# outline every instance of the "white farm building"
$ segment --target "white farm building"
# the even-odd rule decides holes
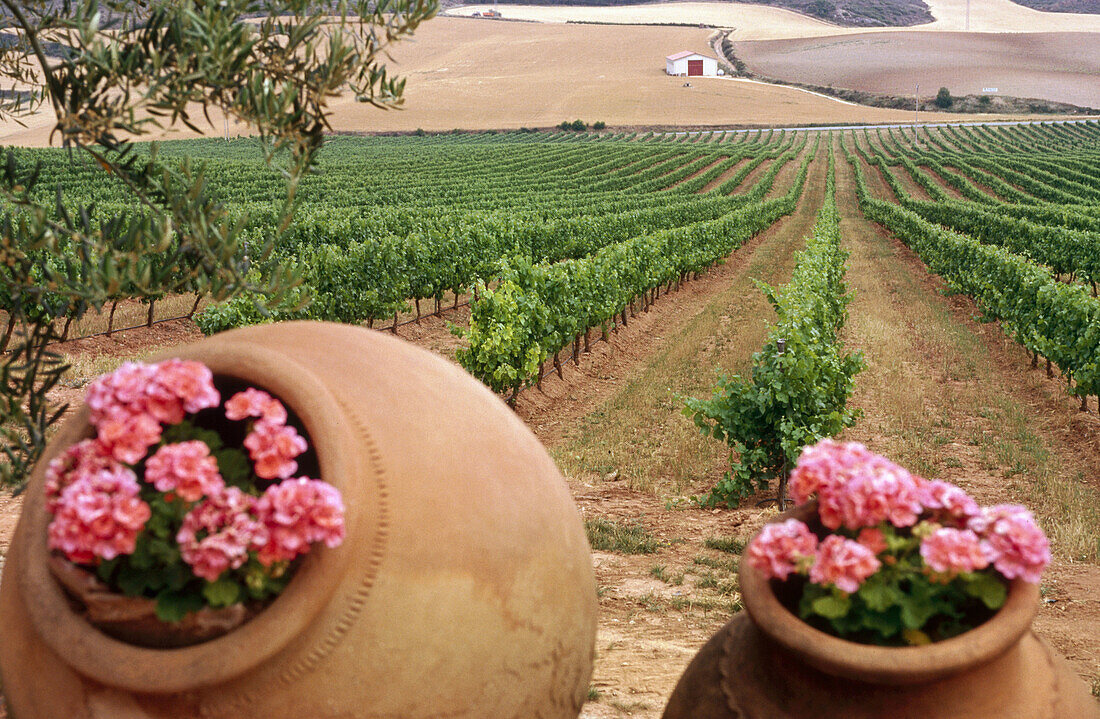
[[[719,75],[717,59],[699,54],[691,51],[683,51],[666,57],[666,74],[676,76],[715,76]]]

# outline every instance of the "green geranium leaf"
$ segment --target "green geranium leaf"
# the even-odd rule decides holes
[[[228,578],[223,577],[213,582],[207,582],[202,591],[203,595],[211,607],[226,607],[237,603],[241,598],[241,589],[237,582]]]
[[[903,597],[899,603],[901,608],[901,621],[906,629],[921,629],[936,612],[936,606],[927,595],[921,596],[914,596],[915,593]]]
[[[811,605],[814,612],[827,619],[837,619],[847,614],[851,605],[850,599],[846,596],[828,595],[814,600]]]
[[[220,474],[227,485],[237,487],[246,491],[252,487],[251,476],[252,466],[244,451],[234,448],[227,448],[216,451],[214,455],[217,461]]]
[[[121,556],[101,562],[96,569],[96,575],[103,581],[109,583],[112,575],[122,560]]]
[[[166,444],[195,440],[201,441],[209,447],[212,453],[223,447],[223,442],[219,434],[213,430],[195,426],[191,421],[186,419],[180,423],[166,427],[162,435],[162,440]]]
[[[894,599],[887,585],[881,581],[878,574],[870,578],[859,588],[858,593],[859,597],[863,600],[868,608],[876,612],[883,612],[893,603]]]
[[[189,613],[203,608],[204,604],[201,596],[191,592],[176,592],[165,590],[158,593],[155,611],[157,617],[162,621],[176,623],[180,621]]]
[[[116,581],[120,589],[128,596],[142,596],[148,592],[153,593],[165,586],[160,574],[156,569],[148,568],[141,569],[130,565],[123,564],[117,574]]]
[[[986,573],[978,573],[964,583],[966,593],[981,600],[988,609],[994,610],[998,609],[1004,604],[1007,594],[1007,588],[1005,584],[993,575]]]

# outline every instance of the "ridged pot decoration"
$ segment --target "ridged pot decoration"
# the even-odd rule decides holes
[[[1100,719],[1099,708],[1070,666],[1030,629],[1039,601],[1039,586],[1013,579],[1004,605],[990,620],[959,636],[923,646],[885,647],[854,643],[815,629],[787,609],[775,594],[774,583],[743,559],[739,571],[744,610],[714,635],[697,654],[680,679],[663,714],[665,719],[950,719]],[[815,502],[789,510],[773,522],[792,518],[811,523],[818,507]]]
[[[579,715],[591,676],[597,605],[594,578],[582,523],[562,477],[536,438],[498,398],[450,362],[382,333],[343,325],[299,322],[252,327],[218,335],[165,355],[204,362],[220,382],[249,383],[281,399],[303,425],[315,450],[321,478],[339,488],[346,507],[344,544],[334,549],[319,546],[304,557],[285,591],[252,619],[221,637],[179,649],[149,649],[112,638],[81,619],[50,572],[43,490],[45,464],[69,445],[90,435],[86,406],[63,426],[33,476],[0,583],[0,671],[9,708],[18,719],[110,719],[188,717],[340,718],[399,717],[571,718]]]

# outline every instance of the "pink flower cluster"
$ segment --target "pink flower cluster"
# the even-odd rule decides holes
[[[804,450],[790,476],[790,493],[795,502],[801,504],[817,495],[822,523],[830,529],[872,527],[886,521],[897,527],[913,526],[921,516],[934,518],[939,523],[962,527],[980,511],[977,503],[958,487],[942,481],[929,481],[915,475],[858,443],[842,443],[826,439]]]
[[[131,466],[144,464],[143,481],[168,497],[192,504],[175,536],[183,559],[197,576],[212,582],[227,570],[241,567],[252,553],[265,566],[292,560],[320,541],[333,548],[344,539],[344,509],[339,492],[328,483],[303,477],[288,479],[297,469],[296,458],[308,449],[306,442],[288,422],[286,407],[268,393],[250,387],[226,401],[226,417],[231,420],[255,419],[243,444],[253,461],[256,478],[284,480],[268,487],[260,498],[226,485],[208,445],[199,439],[163,444],[162,426],[181,423],[187,415],[218,405],[220,401],[210,370],[198,362],[170,360],[154,365],[128,363],[91,384],[87,399],[97,436],[74,444],[47,466],[45,486],[47,508],[54,516],[49,526],[49,545],[77,563],[93,563],[133,552],[138,537],[151,515],[151,507],[139,498],[142,486]]]
[[[784,580],[792,573],[808,568],[810,580],[821,585],[833,585],[845,592],[855,592],[864,581],[878,570],[882,563],[876,558],[876,552],[859,542],[836,535],[830,535],[820,542],[803,521],[789,519],[781,523],[768,524],[748,546],[746,561],[769,578]]]
[[[209,496],[224,487],[224,481],[219,472],[217,461],[210,453],[209,447],[202,441],[193,440],[162,446],[146,461],[144,481],[152,483],[157,490],[165,493],[172,492],[187,502],[196,502],[205,495]]]
[[[58,457],[50,461],[45,472],[45,489],[47,509],[50,513],[55,513],[62,492],[68,485],[81,478],[90,477],[103,470],[115,471],[123,466],[108,454],[105,447],[96,439],[87,439],[70,446]]]
[[[971,572],[983,569],[988,566],[989,562],[978,535],[968,529],[960,529],[941,527],[922,540],[920,547],[920,554],[926,566],[938,573],[952,575],[962,572]]]
[[[53,503],[54,518],[48,528],[48,548],[62,551],[70,560],[80,563],[95,562],[97,558],[108,559],[133,552],[138,535],[151,515],[150,507],[138,498],[139,486],[135,475],[129,468],[118,465],[84,474],[66,485]]]
[[[979,514],[980,508],[978,504],[962,490],[954,485],[939,480],[929,481],[918,478],[921,493],[920,500],[924,508],[933,512],[937,520],[942,523],[951,523],[963,526],[973,517]]]
[[[334,487],[322,481],[299,477],[270,486],[256,504],[256,510],[268,532],[267,542],[259,549],[258,560],[266,566],[278,561],[289,561],[309,551],[310,544],[323,541],[328,547],[338,546],[344,538],[344,508],[340,494]]]
[[[803,522],[793,519],[789,519],[781,523],[767,524],[747,549],[747,560],[749,564],[763,572],[770,578],[785,580],[791,573],[796,571],[799,564],[807,558],[813,557],[817,549],[818,539]]]
[[[249,549],[254,549],[266,543],[267,537],[263,524],[254,516],[256,499],[235,487],[224,487],[208,494],[207,498],[188,512],[176,537],[184,561],[191,567],[194,574],[212,583],[226,570],[239,568],[247,560]]]
[[[234,395],[226,404],[226,416],[233,421],[254,417],[258,417],[244,443],[254,463],[257,476],[264,479],[287,479],[298,469],[295,458],[307,450],[307,444],[292,426],[286,425],[287,413],[282,404],[265,392],[251,388]]]
[[[840,443],[827,439],[804,451],[790,477],[790,493],[796,503],[805,503],[814,493],[818,496],[821,521],[829,529],[873,527],[886,520],[898,527],[914,525],[923,508],[921,501],[921,481],[899,466],[855,443]]]
[[[198,362],[172,359],[156,364],[126,363],[114,372],[97,379],[89,387],[86,401],[90,409],[90,420],[97,430],[98,439],[108,453],[121,463],[136,464],[143,458],[148,448],[160,441],[163,425],[178,424],[186,414],[217,406],[220,400],[210,369]]]
[[[1048,539],[1035,522],[1032,513],[1020,505],[1005,504],[981,509],[980,513],[969,520],[969,528],[981,536],[983,549],[987,558],[1001,574],[1010,579],[1019,578],[1031,583],[1039,583],[1042,571],[1051,559]]]
[[[322,541],[329,547],[339,546],[344,537],[344,510],[339,491],[325,482],[301,477],[270,486],[259,499],[231,487],[213,492],[186,515],[176,538],[183,558],[191,567],[195,575],[213,582],[227,569],[236,569],[247,561],[249,550],[257,550],[257,560],[265,566],[294,559],[308,552],[312,543]]]
[[[809,571],[809,580],[820,585],[833,585],[845,592],[851,593],[857,591],[860,585],[881,567],[881,563],[876,557],[874,552],[858,542],[836,535],[829,535],[821,543]]]
[[[1006,579],[1021,578],[1036,584],[1050,559],[1049,542],[1029,511],[1017,504],[982,508],[962,490],[948,482],[923,480],[858,443],[841,443],[827,439],[805,449],[790,477],[791,497],[800,504],[817,495],[821,524],[833,530],[859,531],[856,543],[848,539],[843,552],[836,541],[827,557],[823,548],[833,537],[821,542],[810,570],[811,582],[816,576],[840,588],[858,587],[860,574],[887,548],[881,526],[888,523],[899,529],[920,524],[931,531],[921,535],[920,553],[926,567],[934,572],[950,576],[983,569],[992,564]],[[763,555],[782,550],[769,533],[760,535],[766,545],[755,550]],[[784,578],[787,574],[766,563],[753,564],[772,577]],[[862,545],[865,555],[850,545]]]

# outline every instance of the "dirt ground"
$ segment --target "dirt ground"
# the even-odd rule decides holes
[[[640,5],[600,6],[507,5],[495,7],[505,18],[542,22],[574,22],[656,24],[705,24],[713,27],[734,28],[733,40],[763,40],[866,33],[869,29],[841,27],[788,10],[737,2],[662,2]],[[1042,12],[1003,0],[926,0],[935,21],[924,25],[891,29],[895,31],[963,31],[997,33],[1011,32],[1100,32],[1100,15]],[[481,4],[463,6],[446,12],[453,15],[468,15],[488,9],[494,6]],[[873,28],[875,32],[891,28]]]
[[[807,39],[736,43],[735,52],[754,73],[777,79],[911,97],[918,83],[925,99],[932,98],[940,87],[947,87],[954,95],[981,94],[984,88],[997,88],[994,94],[1059,101],[1087,107],[1100,107],[1100,34],[1090,33],[979,34],[974,33],[898,32]]]

